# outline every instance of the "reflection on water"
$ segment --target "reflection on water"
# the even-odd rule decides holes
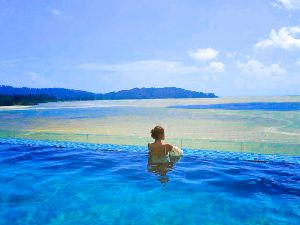
[[[158,180],[163,184],[166,184],[169,180],[169,178],[167,174],[174,169],[174,165],[181,159],[181,156],[176,157],[172,157],[168,158],[168,160],[163,161],[163,159],[161,160],[153,160],[149,153],[148,158],[148,165],[147,163],[148,171],[152,173],[153,173],[158,176]]]

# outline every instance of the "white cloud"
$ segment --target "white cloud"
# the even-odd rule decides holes
[[[232,88],[235,90],[240,91],[244,93],[248,93],[250,95],[263,95],[271,93],[282,94],[286,94],[288,90],[291,90],[292,83],[291,82],[292,78],[280,64],[265,64],[259,61],[251,59],[244,62],[238,62],[237,66],[240,71],[240,75],[235,78],[232,83]]]
[[[189,51],[190,58],[191,57],[199,61],[209,61],[216,58],[217,57],[219,53],[218,51],[211,48],[207,48],[205,49],[199,49],[195,51]]]
[[[296,63],[297,66],[300,66],[300,61],[299,59]]]
[[[24,79],[31,85],[28,86],[34,85],[34,84],[43,86],[47,87],[48,84],[49,86],[50,81],[49,77],[40,74],[32,71],[26,73],[24,73],[25,77]]]
[[[164,86],[182,86],[191,83],[191,80],[195,80],[199,81],[204,74],[204,67],[184,64],[179,61],[151,60],[140,60],[128,62],[107,64],[101,63],[83,63],[75,66],[75,67],[84,71],[81,72],[88,76],[95,76],[101,79],[103,83],[107,84],[109,82],[116,89],[124,89],[136,87],[149,86],[161,87]]]
[[[148,74],[149,73],[158,73],[177,74],[196,73],[200,71],[200,67],[185,65],[178,61],[174,61],[152,60],[140,60],[142,61],[137,61],[125,63],[115,64],[88,63],[85,63],[77,65],[77,68],[90,71],[118,72],[135,73],[139,73],[143,74],[146,70]]]
[[[143,60],[139,61],[136,61],[124,63],[114,64],[90,63],[83,63],[76,66],[78,68],[87,71],[95,71],[100,72],[103,76],[111,73],[117,76],[124,76],[132,78],[151,77],[154,79],[173,79],[178,76],[182,77],[190,75],[194,77],[213,76],[211,75],[219,73],[224,72],[225,66],[222,62],[214,61],[204,65],[199,66],[191,65],[186,65],[179,61],[150,60]]]
[[[271,4],[270,2],[271,6],[278,8],[280,8],[280,5],[276,2],[271,2]]]
[[[283,7],[288,10],[293,10],[300,9],[300,0],[278,0],[275,2],[271,3],[272,6],[277,7]]]
[[[35,81],[41,79],[40,75],[36,74],[38,73],[32,72],[28,72],[27,74],[30,78],[31,80]]]
[[[52,14],[57,15],[62,15],[63,13],[64,12],[58,9],[53,9],[51,10]]]
[[[225,68],[225,65],[221,62],[217,62],[213,61],[215,62],[210,62],[208,68],[209,71],[212,72],[221,73],[219,72],[224,72]]]
[[[238,67],[241,71],[244,74],[257,77],[276,77],[284,75],[287,72],[278,64],[276,64],[266,65],[256,60],[251,59],[244,63],[238,62],[237,65]]]
[[[234,58],[237,54],[238,53],[234,51],[232,52],[228,52],[226,53],[226,57],[230,58]]]
[[[273,28],[271,31],[269,37],[269,39],[264,40],[255,44],[255,47],[258,48],[274,47],[281,48],[285,49],[298,48],[300,49],[300,40],[297,36],[300,32],[300,27],[296,26],[294,27],[284,27],[280,28],[277,33]]]
[[[0,66],[11,67],[15,67],[17,62],[20,60],[17,59],[12,59],[8,60],[0,61]]]

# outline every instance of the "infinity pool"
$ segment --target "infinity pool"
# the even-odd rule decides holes
[[[231,224],[283,224],[296,225],[300,224],[300,157],[231,153],[204,151],[185,151],[185,156],[177,162],[166,165],[147,165],[147,153],[145,148],[141,147],[108,145],[93,145],[28,141],[10,140],[0,140],[0,224]]]

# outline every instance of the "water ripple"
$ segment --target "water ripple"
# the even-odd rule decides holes
[[[10,139],[1,139],[0,149],[0,224],[158,224],[196,224],[200,221],[205,224],[300,224],[300,170],[299,157],[200,151],[193,151],[185,150],[185,156],[178,161],[173,163],[149,166],[145,147],[106,145],[85,145],[81,143],[60,143]]]

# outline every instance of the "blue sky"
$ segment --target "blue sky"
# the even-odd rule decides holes
[[[198,91],[213,92],[221,96],[278,95],[287,95],[300,94],[300,0],[253,0],[249,1],[233,0],[107,0],[71,1],[55,0],[48,1],[28,0],[0,0],[0,83],[5,85],[36,87],[62,87],[99,92],[103,92],[140,87],[155,87],[174,86]]]

